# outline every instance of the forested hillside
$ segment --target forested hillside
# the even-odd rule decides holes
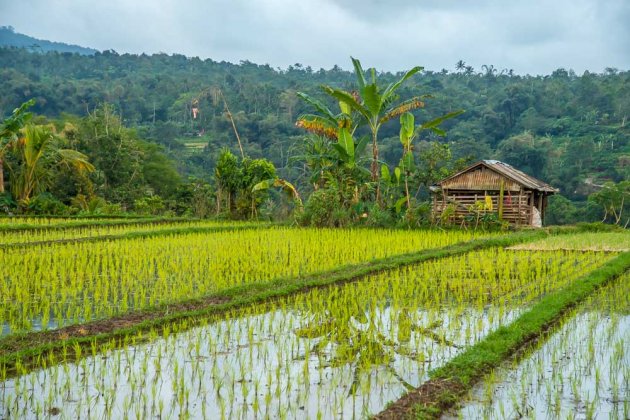
[[[0,46],[7,47],[21,47],[36,52],[45,52],[52,51],[64,53],[93,54],[98,51],[97,50],[69,44],[39,39],[23,34],[15,32],[14,28],[10,26],[0,26]]]
[[[175,161],[180,174],[211,180],[220,149],[226,146],[238,152],[236,137],[225,106],[230,109],[247,157],[271,159],[281,177],[297,184],[299,190],[308,193],[313,187],[304,163],[305,153],[311,153],[305,132],[295,126],[296,118],[312,109],[296,95],[299,90],[335,106],[319,88],[322,83],[352,91],[357,89],[353,73],[339,68],[317,70],[297,64],[283,70],[247,62],[236,64],[175,55],[121,55],[113,51],[85,55],[51,52],[42,54],[14,48],[0,49],[0,114],[5,116],[27,99],[35,98],[34,112],[49,118],[72,120],[68,115],[86,117],[102,104],[109,103],[127,128],[133,128],[133,136],[163,145],[165,152]],[[559,188],[563,196],[575,202],[583,201],[603,183],[630,180],[630,72],[608,69],[602,74],[587,73],[578,76],[569,70],[559,69],[546,76],[521,75],[489,65],[477,70],[460,61],[450,70],[420,72],[408,80],[397,92],[402,99],[428,94],[424,108],[413,111],[417,121],[423,122],[458,109],[466,110],[464,114],[444,122],[445,137],[426,132],[414,151],[419,158],[418,165],[430,172],[431,159],[449,158],[460,166],[466,161],[494,158],[502,160]],[[383,125],[380,131],[380,158],[393,166],[403,153],[399,140],[399,124],[393,121]],[[403,74],[379,73],[378,78],[386,85]]]

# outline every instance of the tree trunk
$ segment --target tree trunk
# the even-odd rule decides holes
[[[4,193],[5,192],[4,185],[4,175],[3,164],[3,160],[0,156],[0,193]]]
[[[222,188],[219,186],[217,189],[216,198],[217,196],[216,207],[216,213],[217,215],[220,214],[221,210],[222,195]]]
[[[410,202],[410,198],[408,182],[409,171],[407,171],[407,172],[405,175],[405,185],[406,199],[407,209],[410,210],[411,208]]]
[[[376,182],[376,203],[380,205],[381,199],[379,178],[378,163],[378,154],[377,137],[377,133],[378,132],[374,131],[372,136],[372,140],[373,158],[371,168],[371,174],[372,182]]]

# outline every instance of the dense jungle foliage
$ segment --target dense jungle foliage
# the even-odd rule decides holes
[[[500,159],[554,186],[562,192],[551,200],[547,224],[603,219],[623,223],[618,216],[629,188],[630,170],[630,72],[609,68],[600,74],[559,69],[546,76],[519,75],[487,64],[476,70],[461,60],[450,70],[417,72],[403,82],[386,105],[422,101],[422,106],[409,106],[378,127],[378,168],[375,174],[370,125],[357,108],[348,111],[352,148],[358,147],[354,162],[336,145],[337,133],[331,137],[297,122],[303,115],[323,114],[312,104],[314,100],[337,116],[345,114],[332,90],[359,96],[361,82],[358,73],[336,67],[316,70],[298,63],[284,70],[245,61],[238,64],[174,55],[134,55],[105,51],[89,55],[0,48],[0,115],[8,119],[13,109],[34,98],[33,117],[28,123],[56,138],[54,148],[79,152],[92,167],[78,167],[60,158],[47,157],[46,172],[26,199],[8,188],[0,203],[6,211],[61,213],[129,210],[138,212],[206,215],[221,213],[236,217],[284,217],[298,207],[296,197],[304,197],[303,221],[315,224],[348,224],[364,219],[367,224],[420,223],[428,221],[428,185],[477,159]],[[410,110],[419,126],[460,109],[466,111],[442,122],[440,128],[414,131],[414,144],[404,142],[398,115]],[[16,147],[6,147],[8,136],[3,142],[7,187],[25,164]],[[406,73],[374,72],[380,91]],[[235,178],[225,181],[225,170],[232,170]],[[290,193],[288,199],[274,185]],[[402,159],[409,153],[413,161]]]

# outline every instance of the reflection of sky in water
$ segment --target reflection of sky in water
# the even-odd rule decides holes
[[[554,334],[514,369],[503,369],[496,372],[496,383],[483,383],[474,388],[471,400],[457,414],[465,418],[485,418],[498,419],[523,417],[530,418],[611,418],[630,419],[630,317],[628,308],[620,312],[582,312],[565,323],[558,332]],[[623,281],[629,282],[630,278],[626,277]],[[597,310],[598,305],[592,307]]]
[[[257,416],[277,418],[310,418],[363,417],[381,411],[387,403],[400,397],[408,386],[416,387],[426,380],[428,371],[440,366],[499,326],[510,322],[521,313],[530,299],[575,277],[584,267],[578,268],[571,256],[556,268],[562,271],[561,281],[547,282],[554,275],[543,271],[534,279],[530,272],[520,280],[492,276],[486,281],[474,273],[461,278],[439,273],[453,268],[435,263],[426,273],[420,266],[403,268],[343,286],[317,290],[288,298],[283,309],[258,307],[241,311],[236,315],[144,344],[106,352],[83,360],[36,371],[0,385],[0,417],[37,417],[54,407],[61,409],[62,418],[121,417],[126,414],[137,418],[154,417],[173,418],[185,413],[193,417],[221,418],[251,418]],[[505,287],[502,294],[492,295],[494,303],[484,305],[493,290],[492,281],[500,281]],[[459,260],[453,260],[451,264],[464,267]]]
[[[455,231],[444,232],[361,229],[297,229],[285,227],[210,233],[201,232],[169,236],[168,240],[153,238],[149,240],[137,239],[91,243],[59,244],[2,250],[0,269],[0,332],[4,335],[79,323],[83,320],[106,318],[133,310],[211,294],[223,289],[253,283],[262,283],[281,277],[298,277],[306,274],[393,255],[440,247],[481,236],[473,232]],[[234,249],[242,251],[235,254]]]
[[[112,351],[71,364],[40,370],[14,380],[8,380],[0,390],[0,414],[10,417],[26,407],[26,415],[35,416],[38,411],[58,407],[67,418],[107,415],[107,406],[114,407],[109,414],[120,418],[125,412],[137,414],[141,417],[160,414],[160,400],[166,417],[176,417],[184,410],[194,417],[203,417],[252,418],[257,400],[259,415],[297,417],[328,418],[357,415],[362,417],[380,411],[388,401],[394,400],[405,392],[403,381],[415,387],[426,380],[428,370],[441,365],[460,351],[459,347],[485,336],[489,330],[512,320],[519,310],[501,310],[491,305],[484,310],[447,308],[437,311],[416,311],[412,316],[414,325],[425,328],[433,324],[428,320],[439,318],[444,322],[430,332],[412,331],[407,344],[397,341],[398,310],[394,315],[391,307],[379,309],[372,318],[378,329],[383,350],[393,358],[388,366],[373,365],[357,371],[354,363],[345,363],[335,367],[336,343],[330,343],[320,352],[311,350],[323,339],[299,338],[295,331],[307,325],[308,316],[298,311],[277,311],[216,322],[143,345]],[[352,317],[350,329],[366,331],[368,326]],[[20,397],[17,403],[18,411],[14,411],[16,392]],[[360,372],[354,385],[356,372]]]

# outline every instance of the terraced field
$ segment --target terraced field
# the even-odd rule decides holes
[[[35,418],[59,415],[64,418],[300,418],[435,417],[454,405],[425,397],[451,391],[463,405],[458,415],[478,417],[518,414],[567,413],[566,391],[538,389],[539,394],[527,390],[535,409],[523,413],[521,378],[535,374],[526,359],[516,373],[499,374],[498,365],[533,336],[518,337],[515,345],[478,350],[500,338],[531,327],[533,322],[517,326],[543,306],[560,314],[572,307],[564,299],[569,290],[586,290],[570,298],[604,314],[617,313],[624,303],[606,306],[606,296],[623,296],[619,289],[627,286],[628,253],[621,253],[628,233],[598,238],[574,230],[501,234],[448,231],[306,229],[278,226],[200,221],[109,221],[77,226],[75,220],[52,220],[37,230],[35,223],[0,232],[2,238],[0,274],[0,418]],[[569,338],[571,352],[586,351],[575,366],[600,354],[603,361],[590,372],[599,387],[618,388],[611,396],[627,394],[627,373],[613,374],[610,366],[622,365],[627,355],[614,349],[628,340],[629,326],[621,317],[583,315],[582,308],[575,315],[562,317],[566,330],[550,330]],[[626,413],[622,405],[602,405],[576,383],[583,411]],[[440,391],[433,387],[418,400],[417,393],[435,383],[445,370],[452,377],[477,378],[458,382],[457,389],[447,382]],[[499,379],[487,380],[467,396],[475,381],[491,371],[494,378],[510,378],[510,392],[495,391]],[[470,360],[482,360],[494,351],[501,355],[493,363],[470,365]],[[588,324],[584,332],[593,336],[592,347],[572,325]],[[553,405],[539,393],[544,391],[562,403]],[[609,282],[613,284],[594,295],[586,285],[594,289]],[[535,367],[555,362],[536,358]],[[602,340],[614,350],[603,352]],[[551,351],[559,357],[567,348]],[[543,323],[531,331],[545,331]]]

